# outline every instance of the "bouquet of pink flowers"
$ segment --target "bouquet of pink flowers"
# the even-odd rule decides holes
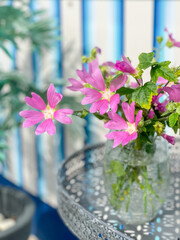
[[[105,136],[106,138],[114,140],[113,148],[120,145],[124,146],[132,140],[136,142],[136,148],[140,148],[144,142],[150,142],[150,136],[160,135],[173,145],[175,142],[175,137],[166,135],[165,130],[166,126],[172,127],[176,134],[180,126],[179,116],[180,114],[180,86],[178,78],[180,75],[180,67],[170,67],[171,61],[158,62],[154,56],[154,52],[139,54],[139,63],[136,68],[131,64],[130,59],[123,56],[121,61],[117,60],[117,63],[107,62],[99,65],[97,54],[101,53],[100,48],[94,48],[91,52],[91,57],[82,57],[83,66],[82,70],[77,70],[78,79],[70,78],[69,80],[72,85],[67,88],[73,91],[79,91],[84,97],[81,103],[83,106],[90,105],[90,108],[83,108],[83,110],[74,112],[70,109],[62,109],[56,110],[56,106],[61,100],[63,96],[55,91],[55,87],[51,84],[48,89],[47,93],[48,105],[45,104],[42,98],[35,93],[32,93],[32,98],[28,97],[25,98],[26,104],[40,111],[28,110],[20,112],[20,115],[26,119],[22,127],[29,127],[38,123],[44,119],[36,129],[36,135],[46,132],[51,135],[55,134],[56,129],[53,120],[55,119],[64,124],[70,124],[71,120],[68,115],[73,114],[77,116],[84,117],[91,112],[98,118],[105,121],[104,127],[113,130]],[[172,47],[173,46],[180,47],[180,42],[175,41],[171,34],[169,34],[169,39],[166,46]],[[150,67],[150,75],[148,80],[144,81],[143,76],[144,71]],[[163,38],[158,38],[160,44]]]

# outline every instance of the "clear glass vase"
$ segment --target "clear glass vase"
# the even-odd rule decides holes
[[[169,150],[166,141],[156,137],[153,144],[146,144],[139,150],[135,149],[135,142],[131,142],[123,148],[121,147],[112,148],[113,142],[107,140],[105,153],[103,161],[104,165],[104,179],[105,189],[111,205],[117,212],[118,217],[127,224],[137,225],[142,224],[153,219],[162,205],[166,197],[168,191],[170,175],[169,166]]]

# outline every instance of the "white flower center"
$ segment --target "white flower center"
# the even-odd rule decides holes
[[[111,95],[112,97],[112,92],[108,89],[106,89],[103,94],[103,98],[108,100],[109,102],[110,100]]]
[[[44,115],[45,120],[46,119],[51,119],[49,118],[53,119],[54,118],[53,113],[54,115],[54,109],[48,108],[50,109],[47,108],[43,111],[42,111]]]
[[[135,123],[131,124],[132,123],[128,123],[128,128],[126,129],[126,133],[127,131],[130,135],[137,131],[137,128],[135,127]]]

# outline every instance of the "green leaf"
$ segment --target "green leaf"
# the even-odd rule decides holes
[[[146,69],[154,64],[153,62],[154,52],[149,52],[151,53],[141,53],[139,56],[139,68],[144,69]]]
[[[176,111],[178,114],[179,116],[180,114],[180,106],[178,106],[176,110]]]
[[[170,127],[174,127],[178,119],[178,115],[179,117],[178,113],[172,113],[169,117],[169,125]]]
[[[178,130],[179,129],[178,124],[175,124],[173,128],[175,134],[177,134]]]
[[[155,65],[157,66],[152,67],[151,72],[151,78],[154,83],[156,83],[158,79],[160,76],[169,81],[170,82],[176,82],[177,80],[175,73],[171,70],[168,66],[170,62],[162,62],[162,63]]]
[[[116,160],[112,160],[114,161],[111,161],[110,165],[110,169],[112,173],[113,173],[118,177],[124,176],[125,174],[124,168],[122,164]]]
[[[151,104],[153,95],[157,95],[157,89],[156,85],[152,82],[147,82],[145,85],[140,87],[136,88],[132,95],[132,100],[134,101],[142,107],[142,108],[149,109],[151,108]]]
[[[136,90],[134,89],[133,89],[125,87],[122,87],[115,92],[119,94],[122,96],[123,95],[127,95],[131,94]]]
[[[180,69],[176,71],[175,74],[176,77],[180,77]]]
[[[171,62],[172,61],[165,61],[158,63],[158,65],[163,66],[164,66],[168,67]]]

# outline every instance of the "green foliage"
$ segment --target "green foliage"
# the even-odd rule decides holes
[[[32,84],[27,81],[24,80],[28,78],[26,77],[22,74],[21,75],[18,71],[14,71],[6,73],[0,72],[0,99],[1,103],[0,107],[1,115],[0,113],[1,121],[0,130],[3,131],[9,130],[11,128],[20,124],[20,119],[18,115],[18,111],[19,113],[23,108],[25,104],[24,99],[25,95],[30,95],[31,91],[39,93],[41,96],[44,92],[41,92]]]
[[[175,110],[176,108],[176,104],[173,102],[169,102],[166,107],[167,110],[170,111],[170,112]]]
[[[157,89],[156,85],[152,82],[148,82],[144,84],[144,86],[136,88],[133,93],[132,96],[132,100],[134,101],[142,107],[142,108],[149,109],[151,108],[151,103],[153,95],[157,95]]]
[[[163,132],[165,127],[164,124],[159,121],[156,121],[154,125],[153,125],[156,132],[159,137]]]
[[[114,160],[110,162],[110,169],[111,173],[114,173],[117,177],[121,177],[125,175],[125,173],[123,165],[117,160]]]
[[[56,32],[57,32],[57,28],[52,20],[52,19],[46,17],[45,11],[39,11],[31,12],[27,10],[26,11],[22,9],[9,6],[1,6],[0,9],[0,46],[7,55],[11,56],[10,51],[6,48],[5,44],[7,41],[11,43],[18,49],[17,39],[30,39],[32,43],[32,47],[41,50],[44,48],[49,48],[53,45],[51,44],[58,39]]]
[[[164,78],[170,82],[176,82],[177,80],[176,76],[174,72],[174,71],[169,68],[169,64],[172,62],[167,61],[160,63],[159,63],[152,67],[151,72],[151,79],[155,84],[160,76]]]
[[[122,87],[115,92],[117,93],[121,96],[122,95],[127,95],[132,94],[135,90],[135,89],[124,87]]]
[[[178,106],[176,110],[176,112],[179,116],[180,114],[180,106]]]
[[[174,127],[177,121],[178,121],[178,117],[179,117],[178,113],[172,113],[169,117],[169,125],[170,127]]]
[[[144,70],[153,65],[154,64],[153,60],[154,56],[154,52],[149,52],[151,53],[141,53],[139,56],[139,65],[138,65],[140,69],[144,69]]]
[[[176,78],[180,77],[180,66],[179,66],[175,68],[173,68],[173,72],[174,71],[176,77],[178,77]]]

